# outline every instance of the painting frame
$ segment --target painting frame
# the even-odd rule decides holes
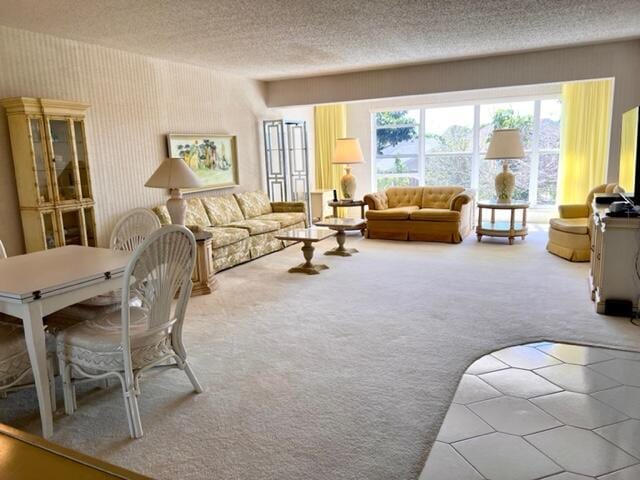
[[[182,158],[192,170],[203,182],[203,186],[195,188],[184,189],[185,192],[200,192],[219,189],[231,188],[239,186],[238,158],[237,153],[237,136],[223,133],[204,134],[196,133],[180,134],[170,133],[166,135],[168,156]],[[212,178],[216,160],[211,159],[218,155],[222,155],[221,161],[221,170],[218,175],[219,179]],[[213,149],[209,148],[203,149],[204,145],[208,146],[214,144]],[[222,148],[222,153],[216,151],[219,144]],[[190,145],[190,152],[183,147]],[[195,155],[194,148],[197,152],[197,159]]]

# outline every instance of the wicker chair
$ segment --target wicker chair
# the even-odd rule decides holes
[[[185,313],[192,286],[191,277],[196,257],[195,239],[190,231],[180,226],[167,226],[154,232],[136,249],[124,273],[122,291],[139,300],[141,306],[132,306],[126,295],[122,298],[121,309],[78,324],[60,332],[57,337],[57,352],[63,385],[66,414],[73,414],[76,407],[72,371],[79,376],[96,379],[115,377],[121,382],[130,434],[134,438],[140,438],[143,434],[137,398],[140,393],[139,379],[148,368],[178,368],[185,371],[196,392],[202,392],[202,388],[187,362],[187,356],[182,340],[182,331]],[[172,301],[179,289],[178,301],[172,310]]]

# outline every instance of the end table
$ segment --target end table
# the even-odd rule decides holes
[[[193,232],[196,240],[197,257],[192,278],[193,286],[191,296],[196,296],[210,294],[217,288],[218,284],[213,265],[212,250],[212,233],[204,230]]]
[[[477,203],[479,211],[478,214],[478,223],[476,229],[477,238],[480,242],[483,236],[502,237],[508,238],[509,245],[512,245],[516,236],[521,237],[523,241],[528,233],[526,221],[527,209],[529,206],[528,202],[524,201],[498,202],[500,201],[481,201]],[[510,222],[501,221],[495,222],[495,210],[510,210]],[[490,222],[483,219],[483,209],[491,209],[491,218]],[[515,216],[516,210],[522,210],[522,222],[516,222]]]
[[[366,203],[361,200],[339,200],[337,201],[329,201],[328,204],[333,210],[333,217],[336,218],[338,217],[338,208],[343,208],[360,207],[361,219],[365,220],[365,209]],[[360,230],[363,237],[365,235],[366,221]]]

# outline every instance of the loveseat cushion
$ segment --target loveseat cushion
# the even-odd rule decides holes
[[[415,206],[420,208],[422,204],[423,190],[424,187],[391,187],[385,191],[389,208],[403,207],[408,206]]]
[[[550,218],[550,224],[551,228],[557,230],[562,231],[568,233],[586,235],[588,234],[588,218]]]
[[[421,203],[421,208],[449,209],[451,205],[451,201],[454,196],[464,191],[465,188],[453,186],[431,187],[427,186],[423,188],[423,193]]]
[[[451,222],[458,222],[460,219],[460,212],[447,209],[429,208],[424,208],[419,210],[415,211],[410,214],[410,219],[418,221]]]
[[[277,221],[280,225],[281,228],[289,227],[290,226],[301,222],[305,222],[306,218],[306,214],[299,212],[277,212],[273,213],[261,215],[254,219],[260,220]]]
[[[245,218],[248,219],[256,217],[265,214],[272,213],[271,203],[266,193],[259,191],[254,192],[249,192],[234,194]]]
[[[188,198],[187,201],[187,207],[185,223],[187,225],[196,225],[201,227],[210,226],[210,221],[205,209],[200,198]]]
[[[243,213],[236,199],[233,195],[227,195],[223,196],[217,196],[203,197],[202,202],[210,221],[210,225],[215,226],[221,226],[232,222],[239,221],[244,219]]]
[[[159,219],[161,225],[167,225],[171,224],[171,219],[167,208],[166,205],[159,205],[157,206],[152,208],[152,210],[156,215]]]
[[[216,249],[230,245],[249,237],[249,231],[243,228],[221,227],[205,227],[202,229],[212,233],[212,248]]]
[[[390,208],[383,210],[367,210],[366,215],[367,219],[372,220],[408,220],[411,213],[418,210],[420,208],[416,206],[407,206],[403,207]]]
[[[224,226],[229,227],[241,228],[247,230],[251,236],[262,234],[264,233],[276,231],[280,229],[280,225],[279,222],[266,220],[252,219],[244,220],[230,223]]]

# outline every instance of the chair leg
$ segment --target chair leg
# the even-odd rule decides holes
[[[131,412],[131,407],[128,398],[126,387],[123,381],[121,379],[121,383],[125,408],[127,419],[130,435],[133,438],[135,438],[134,434],[134,430]]]
[[[59,372],[62,379],[64,399],[65,411],[66,415],[73,415],[76,405],[75,404],[75,396],[73,386],[71,382],[71,366],[66,363],[66,361],[59,357]]]
[[[141,438],[143,435],[142,425],[139,408],[137,397],[137,395],[132,391],[129,396],[129,400],[130,404],[132,421],[133,425],[133,438]]]
[[[189,364],[185,359],[183,362],[184,370],[188,377],[191,382],[194,389],[197,393],[203,393],[204,390],[193,372],[190,365]]]
[[[51,404],[52,412],[55,412],[57,410],[56,397],[55,372],[55,359],[53,355],[48,355],[48,374],[50,390]]]

